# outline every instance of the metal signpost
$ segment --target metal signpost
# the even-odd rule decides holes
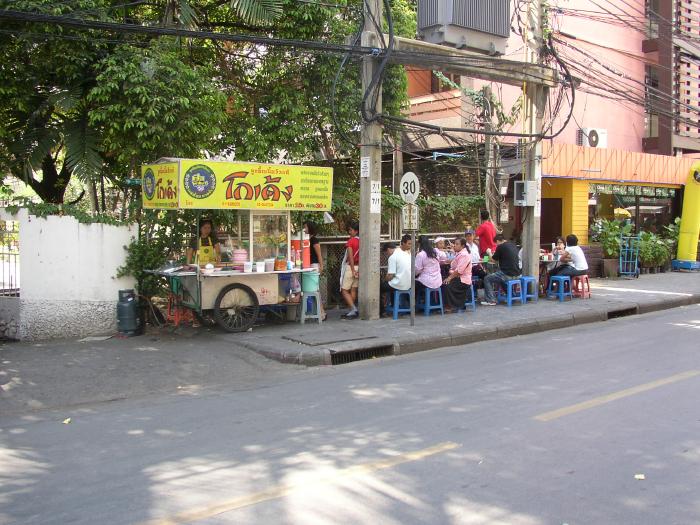
[[[402,200],[406,203],[402,210],[402,222],[403,230],[407,230],[411,232],[411,282],[410,305],[410,326],[414,326],[415,322],[415,265],[416,243],[416,232],[419,227],[419,218],[418,207],[415,203],[418,197],[420,189],[419,181],[416,175],[412,172],[406,172],[400,180],[399,190]]]

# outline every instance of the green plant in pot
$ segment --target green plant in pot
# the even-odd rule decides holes
[[[632,224],[626,221],[618,220],[597,219],[592,226],[591,231],[591,240],[600,243],[603,251],[603,273],[605,277],[617,277],[619,270],[619,260],[621,245],[621,237],[630,235],[632,231]]]
[[[662,267],[666,265],[670,258],[670,251],[665,240],[653,233],[649,232],[643,232],[640,234],[639,257],[642,268],[651,268],[655,271],[657,267]]]

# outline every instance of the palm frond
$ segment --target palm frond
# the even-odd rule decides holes
[[[189,2],[185,0],[179,0],[179,19],[182,25],[190,29],[196,28],[198,24],[198,20],[196,12]]]
[[[103,160],[100,154],[99,149],[100,138],[97,131],[89,127],[86,116],[66,123],[64,131],[65,156],[64,161],[67,167],[79,178],[84,181],[91,180],[95,180],[98,176],[103,166]]]
[[[77,86],[72,88],[63,90],[50,94],[47,98],[46,103],[59,109],[65,112],[67,112],[77,108],[81,101],[83,90],[81,87]]]
[[[246,22],[252,24],[260,24],[273,21],[279,17],[283,11],[283,3],[279,0],[231,0],[231,8]]]

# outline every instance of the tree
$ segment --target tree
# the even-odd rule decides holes
[[[0,38],[0,169],[25,180],[45,202],[62,203],[68,181],[75,175],[88,182],[108,180],[118,185],[124,178],[135,176],[138,165],[161,156],[198,156],[203,152],[233,152],[241,160],[274,161],[283,153],[292,161],[310,160],[322,150],[326,157],[354,153],[354,148],[340,140],[341,133],[352,134],[359,124],[360,87],[357,64],[349,63],[341,76],[334,105],[331,101],[332,84],[341,59],[337,55],[275,47],[146,36],[118,35],[96,31],[80,31],[38,24],[9,24]],[[363,3],[353,0],[347,6],[324,3],[316,4],[286,0],[253,0],[215,1],[156,0],[148,3],[114,5],[108,0],[74,0],[70,4],[39,0],[0,0],[0,8],[151,25],[176,25],[214,30],[239,30],[281,38],[342,42],[357,30]],[[391,67],[385,78],[385,109],[390,112],[399,113],[406,104],[404,68]],[[415,33],[415,11],[409,0],[393,0],[397,32],[411,36]],[[336,107],[337,121],[332,118],[332,106]]]
[[[176,42],[166,39],[158,39],[145,49],[126,44],[118,46],[96,66],[96,85],[88,92],[87,100],[91,107],[88,123],[95,129],[100,129],[102,139],[101,150],[111,167],[111,173],[119,179],[133,174],[140,162],[165,156],[176,157],[197,157],[220,132],[225,116],[225,98],[212,79],[213,73],[210,68],[185,63]]]

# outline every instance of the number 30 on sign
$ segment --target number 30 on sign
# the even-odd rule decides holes
[[[402,177],[400,183],[399,192],[401,197],[404,202],[412,204],[416,202],[418,196],[420,191],[420,185],[417,176],[412,172],[407,172]]]

